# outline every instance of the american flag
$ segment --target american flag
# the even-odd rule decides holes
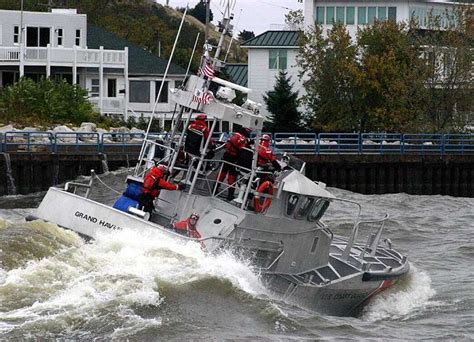
[[[204,75],[206,77],[210,80],[214,77],[214,72],[215,74],[214,68],[211,63],[205,62],[204,61],[204,66],[200,68],[199,73],[200,75]]]
[[[196,102],[200,104],[208,104],[214,100],[214,97],[211,91],[202,92],[201,90],[196,90],[192,98],[192,102]]]

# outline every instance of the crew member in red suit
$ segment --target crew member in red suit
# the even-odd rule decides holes
[[[200,114],[196,116],[195,121],[188,126],[188,129],[198,130],[196,131],[202,132],[204,141],[204,145],[207,140],[209,136],[210,132],[206,122],[206,118],[207,118],[206,114]],[[210,159],[214,158],[214,153],[215,147],[213,142],[211,138],[209,143],[208,148],[205,155],[205,159]],[[196,165],[197,167],[197,162]]]
[[[250,136],[251,130],[247,128],[242,127],[238,132],[234,133],[231,137],[227,142],[225,146],[225,152],[223,158],[223,160],[233,164],[235,164],[240,150],[248,145],[248,140]],[[227,180],[229,185],[233,185],[236,181],[237,171],[235,166],[224,162],[222,170],[219,174],[217,179],[218,181],[215,192],[218,193],[220,184],[224,181],[227,175]],[[227,198],[230,202],[234,197],[235,187],[229,187],[228,192],[228,196]]]
[[[172,190],[183,190],[185,186],[184,184],[176,184],[168,182],[164,179],[168,173],[168,169],[166,165],[161,165],[162,164],[152,168],[150,171],[144,178],[143,184],[141,189],[141,193],[139,197],[139,203],[143,210],[147,212],[152,212],[154,208],[153,202],[159,195],[161,189]]]
[[[273,153],[270,147],[270,135],[265,134],[261,137],[258,149],[258,153],[257,166],[259,167],[264,171],[271,171],[269,170],[281,171],[281,167]],[[263,181],[269,178],[267,174],[262,174],[261,179]]]
[[[196,116],[195,121],[191,123],[188,127],[189,129],[193,129],[203,133],[204,141],[207,141],[208,137],[209,137],[210,131],[205,120],[207,118],[206,114],[200,114]]]
[[[189,218],[175,223],[172,227],[178,232],[184,234],[191,238],[201,238],[201,234],[197,231],[196,226],[197,222],[199,219],[199,214],[195,213],[192,213]]]

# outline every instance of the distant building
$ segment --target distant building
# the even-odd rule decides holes
[[[89,91],[91,101],[103,115],[122,115],[125,119],[131,114],[137,116],[148,116],[152,112],[157,94],[167,65],[167,61],[157,57],[141,48],[122,39],[113,34],[92,26],[88,27],[86,14],[77,14],[75,9],[53,9],[52,12],[27,12],[0,10],[0,87],[4,87],[24,76],[37,80],[41,77],[47,77],[58,80],[64,79],[73,84],[78,84]],[[174,87],[182,81],[186,71],[175,65],[171,65],[169,73],[164,83],[163,91],[158,102],[156,110],[162,120],[170,116],[172,106],[168,99],[168,89]]]
[[[329,0],[325,1],[313,0],[305,0],[304,9],[304,22],[306,27],[314,26],[316,24],[321,25],[325,29],[330,29],[334,23],[338,22],[344,24],[347,28],[352,37],[356,37],[357,27],[367,25],[373,24],[375,20],[392,20],[398,22],[404,21],[407,22],[413,19],[417,21],[422,29],[426,27],[428,18],[430,14],[443,16],[446,10],[452,9],[457,3],[445,0],[423,0],[413,1],[403,0],[387,1],[383,2],[371,0],[349,0],[336,2]]]
[[[324,30],[330,29],[335,22],[340,22],[344,24],[354,39],[358,28],[356,27],[373,24],[376,19],[381,20],[408,21],[412,18],[418,21],[421,29],[426,27],[428,17],[431,11],[434,15],[443,15],[446,9],[452,9],[456,3],[444,0],[427,0],[411,1],[405,0],[382,2],[374,0],[349,0],[336,2],[331,0],[322,1],[316,0],[304,0],[304,25],[308,28],[317,24],[322,26]],[[298,80],[298,69],[296,65],[296,58],[299,46],[298,38],[300,33],[296,31],[278,30],[271,30],[263,33],[243,43],[241,47],[248,49],[248,86],[253,91],[249,94],[249,98],[262,104],[262,114],[269,115],[263,100],[263,95],[274,88],[275,80],[279,70],[286,70],[294,83],[293,90],[299,92],[299,97],[305,93],[302,82]]]
[[[263,98],[264,94],[274,88],[275,80],[278,75],[280,70],[285,70],[295,83],[293,89],[295,91],[303,88],[301,83],[298,79],[298,69],[296,65],[296,57],[298,52],[300,31],[267,31],[243,43],[241,47],[248,49],[248,87],[253,90],[249,95],[250,99],[262,104],[261,113],[265,115],[269,115]]]

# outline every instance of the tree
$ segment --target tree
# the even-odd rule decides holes
[[[302,131],[301,119],[301,115],[298,109],[298,92],[293,92],[292,89],[291,77],[288,77],[286,71],[280,71],[280,72],[276,79],[276,83],[274,89],[268,92],[263,96],[268,110],[272,114],[269,116],[270,122],[265,128],[273,132],[295,132]]]
[[[242,43],[255,37],[255,35],[253,31],[242,30],[244,31],[240,31],[238,36],[238,40]]]
[[[87,98],[88,92],[77,85],[71,85],[64,81],[56,83],[48,79],[43,78],[37,83],[28,78],[23,78],[18,82],[5,88],[0,94],[0,121],[13,121],[24,124],[46,124],[70,122],[76,124],[86,121],[97,121],[98,117]]]
[[[472,75],[472,40],[474,36],[474,27],[469,7],[458,7],[451,11],[447,11],[441,15],[434,15],[430,13],[427,24],[427,31],[421,38],[422,44],[426,47],[423,54],[427,69],[426,87],[427,91],[427,111],[423,118],[425,129],[435,132],[460,131],[469,123],[469,116],[474,110],[474,81]]]
[[[303,31],[304,25],[304,15],[302,10],[301,9],[299,10],[290,10],[285,16],[285,23],[287,27],[291,30],[294,30]]]
[[[189,11],[189,14],[194,17],[198,20],[205,24],[206,24],[206,2],[202,0],[194,7],[194,8]],[[213,21],[213,14],[211,10],[209,10],[209,21]]]
[[[418,130],[418,123],[421,117],[426,110],[425,101],[426,92],[425,81],[426,67],[424,62],[420,57],[422,50],[416,31],[416,27],[412,24],[400,23],[390,21],[376,21],[373,25],[365,27],[358,32],[357,40],[360,72],[356,84],[362,93],[360,98],[361,104],[358,114],[359,131],[383,131],[402,132]]]
[[[306,93],[302,98],[302,102],[308,108],[308,114],[306,118],[307,124],[317,131],[353,131],[358,129],[357,115],[360,111],[360,101],[361,93],[356,84],[359,74],[357,63],[357,48],[351,41],[350,35],[344,27],[338,24],[324,37],[322,27],[317,26],[304,33],[302,37],[300,49],[297,58],[297,62],[300,68],[300,73]]]

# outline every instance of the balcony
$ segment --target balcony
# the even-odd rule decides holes
[[[98,67],[102,64],[105,67],[124,68],[127,62],[126,54],[126,50],[107,50],[95,49],[73,48],[51,47],[25,47],[23,54],[24,58],[23,61],[25,65],[41,65],[46,64],[62,66],[71,66],[75,64],[79,67]],[[4,47],[0,46],[0,63],[4,64],[13,63],[15,64],[20,62],[21,50],[20,46],[10,47]]]

